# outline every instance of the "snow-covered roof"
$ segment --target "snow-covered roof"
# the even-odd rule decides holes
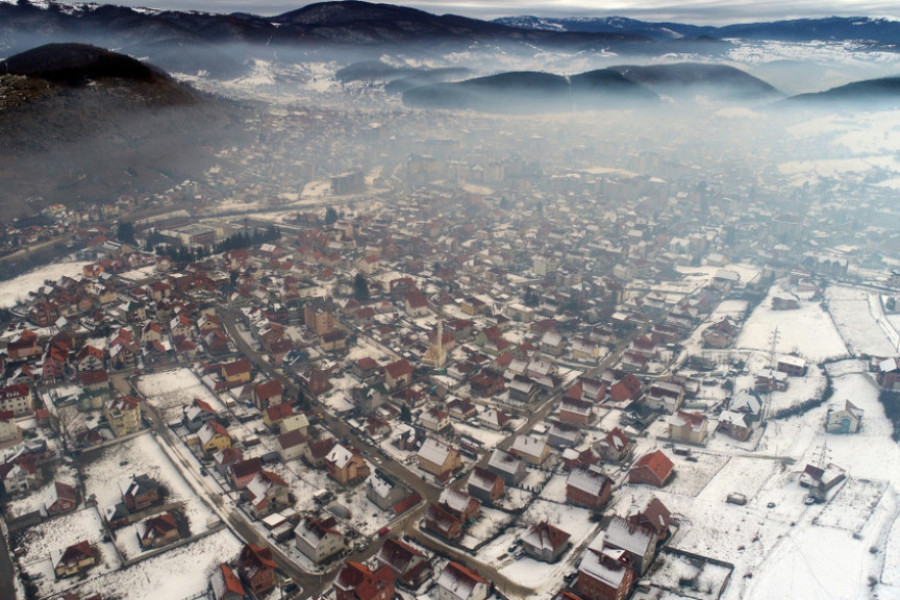
[[[442,464],[445,462],[452,451],[452,447],[433,438],[427,438],[418,452],[418,456],[423,459],[435,464]]]
[[[655,537],[652,531],[632,524],[624,518],[618,516],[614,516],[607,527],[604,540],[605,544],[616,548],[620,548],[638,556],[644,556],[651,544],[655,543]]]

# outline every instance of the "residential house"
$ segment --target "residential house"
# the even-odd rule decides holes
[[[865,412],[847,400],[844,409],[840,410],[829,409],[826,419],[826,431],[830,433],[848,434],[857,433],[861,427],[861,422]]]
[[[271,406],[281,404],[283,400],[284,388],[280,381],[276,379],[257,384],[253,389],[253,397],[254,403],[258,409],[262,411]]]
[[[660,450],[656,450],[639,458],[632,466],[629,472],[629,483],[643,483],[659,487],[663,487],[674,474],[674,463]]]
[[[183,415],[182,424],[190,433],[196,433],[205,423],[216,418],[217,414],[210,404],[200,398],[195,398],[189,406],[183,408]]]
[[[510,453],[514,455],[522,458],[528,463],[532,465],[542,465],[550,455],[550,447],[545,441],[533,434],[527,435],[520,435],[516,437],[510,449]]]
[[[0,388],[0,411],[11,412],[15,417],[31,414],[34,408],[33,402],[33,398],[30,386],[25,383],[17,383]]]
[[[57,578],[79,575],[96,564],[96,559],[94,549],[88,541],[85,540],[69,546],[61,551],[56,550],[51,552],[51,563]]]
[[[593,403],[585,400],[564,397],[561,402],[558,418],[561,422],[583,426],[587,425],[594,418],[593,407]]]
[[[388,389],[392,390],[404,385],[408,385],[411,383],[413,371],[412,367],[406,359],[400,359],[389,364],[384,368],[385,374],[385,384]]]
[[[214,571],[210,578],[210,596],[212,600],[244,600],[246,596],[245,590],[238,576],[228,564],[221,563]]]
[[[249,504],[250,511],[255,518],[260,519],[289,505],[289,488],[286,482],[280,476],[262,468],[247,485],[246,494]]]
[[[548,445],[557,448],[570,448],[578,445],[582,439],[583,429],[579,426],[563,422],[554,422],[549,430],[547,441]]]
[[[656,552],[656,543],[657,539],[654,530],[643,527],[618,516],[613,516],[606,530],[604,540],[604,547],[623,550],[628,553],[631,559],[631,565],[635,572],[639,576],[644,574],[654,559]]]
[[[443,489],[438,500],[438,505],[456,518],[460,520],[466,525],[471,524],[477,518],[480,513],[481,506],[479,501],[467,493],[451,487]]]
[[[575,589],[579,597],[585,600],[623,600],[628,597],[633,588],[635,575],[630,563],[630,556],[622,550],[595,548],[593,543],[585,553],[579,566]]]
[[[143,428],[141,404],[140,399],[134,396],[126,395],[121,395],[104,403],[104,414],[107,420],[108,425],[116,437],[122,437],[128,434],[139,431]]]
[[[306,449],[308,440],[305,434],[299,429],[293,429],[279,435],[277,439],[277,450],[283,462],[287,462],[301,457]]]
[[[435,581],[435,585],[430,594],[434,600],[486,600],[491,590],[491,585],[489,581],[483,578],[477,573],[456,562],[450,561]]]
[[[621,464],[626,461],[633,451],[634,443],[619,427],[615,427],[600,440],[595,443],[595,448],[599,453],[603,460],[617,464]]]
[[[87,344],[75,355],[75,363],[79,372],[86,371],[98,371],[104,369],[105,365],[105,353],[103,349]]]
[[[496,431],[500,431],[508,427],[512,418],[501,410],[494,408],[489,408],[478,415],[478,423]]]
[[[233,486],[237,489],[245,489],[258,473],[262,471],[262,462],[260,457],[253,457],[245,460],[239,460],[231,465],[230,470],[230,474]]]
[[[445,442],[429,437],[423,443],[417,454],[419,468],[433,475],[440,481],[446,481],[454,471],[462,467],[462,461],[457,450]]]
[[[431,503],[426,510],[424,522],[426,528],[444,538],[451,541],[459,539],[462,535],[466,523],[461,519],[456,517],[441,506],[437,504]]]
[[[532,525],[521,539],[522,547],[526,554],[537,560],[548,563],[554,563],[562,556],[571,545],[570,541],[570,534],[544,521]]]
[[[324,437],[308,441],[306,449],[303,456],[307,463],[316,468],[324,468],[325,461],[332,448],[335,446],[336,442],[333,437]]]
[[[216,421],[208,421],[198,430],[197,435],[202,451],[207,455],[211,455],[231,446],[232,442],[231,437],[225,428]]]
[[[483,503],[488,504],[493,504],[499,501],[503,497],[505,490],[505,483],[503,478],[496,473],[487,469],[475,466],[472,470],[468,479],[467,490],[469,494]]]
[[[395,575],[389,567],[383,565],[374,570],[361,563],[348,560],[339,571],[334,581],[333,586],[336,600],[393,600],[395,591]]]
[[[274,430],[280,429],[280,425],[287,419],[295,415],[294,411],[291,405],[286,403],[282,403],[269,406],[263,410],[263,420],[266,426]]]
[[[671,521],[671,514],[667,507],[657,498],[653,497],[648,503],[645,509],[628,517],[629,523],[649,529],[653,531],[658,545],[667,539],[669,535],[669,529]]]
[[[368,477],[370,471],[360,451],[355,448],[337,444],[330,451],[325,460],[325,465],[330,477],[342,485],[350,485],[358,482]]]
[[[596,511],[602,509],[612,495],[613,481],[596,466],[592,466],[586,469],[580,468],[574,468],[567,477],[566,486],[566,497],[567,501]]]
[[[681,407],[684,396],[684,390],[682,386],[678,384],[670,382],[655,382],[650,388],[644,399],[644,404],[653,410],[662,411],[673,414]]]
[[[223,364],[221,367],[221,376],[225,380],[227,388],[231,388],[248,383],[250,381],[252,370],[252,365],[248,359],[243,358],[238,360]]]
[[[716,430],[738,441],[745,441],[750,438],[752,431],[752,418],[749,414],[729,410],[725,410],[720,414]]]
[[[638,400],[641,397],[642,387],[637,377],[632,373],[627,373],[618,381],[613,384],[610,388],[610,397],[612,401],[619,403],[625,403]]]
[[[450,417],[460,420],[466,420],[475,417],[477,413],[477,406],[469,400],[456,398],[446,403],[447,412],[449,413]]]
[[[6,494],[14,494],[27,491],[37,486],[41,482],[40,472],[37,468],[34,460],[24,456],[19,456],[0,465],[0,482]]]
[[[499,448],[495,448],[488,462],[488,469],[503,478],[504,482],[507,487],[513,487],[519,484],[526,476],[526,470],[525,463],[523,459],[503,450]]]
[[[270,549],[249,544],[245,544],[238,558],[237,569],[238,575],[248,590],[255,594],[261,594],[275,587],[275,572],[277,568]]]
[[[44,498],[44,510],[49,518],[72,511],[77,507],[77,493],[74,487],[59,481],[54,481],[54,485],[49,488],[47,493]]]
[[[143,510],[155,504],[160,501],[159,490],[159,485],[157,481],[145,474],[128,477],[120,481],[119,486],[122,499],[129,511],[134,512]]]
[[[708,426],[708,419],[702,414],[698,412],[688,412],[679,410],[669,418],[669,437],[674,441],[695,444],[705,444],[709,435]]]
[[[297,549],[308,558],[318,564],[342,551],[345,547],[344,536],[335,527],[335,522],[333,518],[323,521],[308,515],[302,518],[294,531]]]
[[[180,537],[176,520],[173,514],[168,512],[154,516],[141,522],[136,525],[136,531],[141,548],[145,549],[152,548],[158,548],[166,545],[178,540]]]
[[[331,388],[330,377],[327,371],[316,368],[308,368],[297,376],[298,382],[307,395],[313,397],[317,397],[328,392]]]
[[[375,557],[378,564],[388,567],[394,574],[400,585],[412,589],[417,589],[429,578],[432,572],[431,565],[426,555],[416,548],[398,539],[391,538],[386,540]]]
[[[422,413],[419,417],[419,421],[423,427],[434,432],[438,432],[444,429],[450,425],[449,413],[436,407],[432,407]]]
[[[410,495],[409,489],[399,482],[390,477],[382,471],[377,470],[366,480],[367,486],[366,497],[383,511],[391,510],[400,502]]]

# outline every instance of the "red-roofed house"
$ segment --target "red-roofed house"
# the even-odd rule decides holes
[[[437,578],[432,593],[434,600],[485,600],[491,591],[491,584],[477,573],[456,562],[451,561]]]
[[[390,600],[394,597],[395,588],[394,584],[395,576],[391,569],[384,565],[374,570],[362,564],[348,560],[338,573],[333,585],[335,592],[336,600]]]
[[[271,380],[255,386],[253,392],[254,403],[259,410],[264,410],[270,406],[282,403],[284,390],[283,386],[279,380]]]
[[[210,579],[210,588],[212,600],[242,600],[246,597],[244,588],[237,574],[226,564],[221,564],[213,573]]]
[[[412,367],[406,359],[400,359],[385,366],[385,384],[389,389],[393,389],[403,385],[407,385],[411,382],[413,371]]]
[[[663,487],[673,475],[674,471],[674,463],[660,450],[647,454],[638,459],[631,468],[629,472],[629,483],[643,483],[659,487]]]
[[[246,544],[239,555],[237,570],[241,579],[255,595],[275,587],[275,571],[277,567],[273,559],[271,549]]]

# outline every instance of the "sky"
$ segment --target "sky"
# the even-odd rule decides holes
[[[600,1],[596,0],[401,0],[395,1],[383,0],[393,4],[410,6],[438,14],[452,13],[482,19],[519,15],[558,16],[588,15],[593,16],[623,16],[649,21],[673,21],[685,23],[722,25],[731,23],[775,20],[788,18],[837,16],[867,16],[900,19],[900,4],[895,0],[619,0]],[[220,13],[245,12],[262,15],[275,15],[302,7],[312,2],[304,0],[92,0],[130,6],[148,6],[153,8],[195,10]]]

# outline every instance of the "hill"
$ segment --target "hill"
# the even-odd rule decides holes
[[[816,106],[851,105],[858,109],[866,109],[879,110],[900,104],[900,76],[883,78],[854,82],[821,92],[797,95],[786,99],[784,104],[790,106]]]
[[[225,136],[241,129],[236,126],[238,108],[184,86],[156,67],[107,50],[83,44],[55,44],[39,47],[0,61],[0,146],[0,210],[7,216],[29,214],[50,203],[86,203],[126,194],[161,192],[186,179],[196,177],[214,163],[210,149]]]
[[[739,100],[767,100],[776,98],[781,96],[780,92],[766,82],[743,71],[727,65],[692,63],[676,63],[645,66],[623,65],[610,67],[610,70],[617,72],[629,80],[643,85],[659,94],[674,96],[701,94],[734,101]]]
[[[423,108],[458,109],[469,109],[483,112],[523,114],[561,112],[602,108],[625,108],[658,100],[657,96],[642,86],[626,79],[618,73],[607,70],[597,70],[569,78],[549,73],[528,71],[504,73],[457,82],[426,85],[406,90],[402,96],[404,104]]]

